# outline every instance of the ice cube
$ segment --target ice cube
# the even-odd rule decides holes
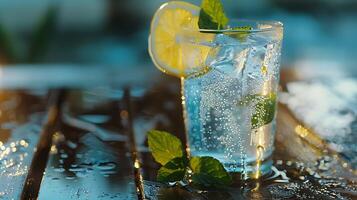
[[[239,40],[236,39],[227,35],[223,34],[217,34],[216,39],[215,37],[215,41],[214,41],[217,46],[223,46],[230,45],[235,46],[240,44]]]
[[[206,60],[206,65],[211,67],[223,73],[228,74],[237,78],[243,69],[244,70],[250,50],[250,48],[245,45],[240,44],[237,40],[228,36],[220,34],[216,38],[216,47],[213,48],[209,54]]]
[[[235,55],[234,61],[235,63],[235,73],[238,74],[243,70],[245,69],[246,64],[247,60],[250,50],[250,48],[249,48],[242,50],[242,51]]]

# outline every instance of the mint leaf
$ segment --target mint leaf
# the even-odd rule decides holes
[[[238,105],[245,106],[249,106],[247,105],[252,104],[254,107],[254,111],[251,118],[251,124],[253,129],[255,129],[265,125],[269,123],[274,119],[276,107],[276,93],[272,93],[268,95],[249,95],[245,97],[239,102],[238,101]]]
[[[160,182],[172,182],[179,181],[183,179],[186,171],[186,167],[183,158],[174,158],[161,167],[158,172],[157,179]]]
[[[229,36],[233,38],[235,38],[241,41],[241,42],[245,41],[250,32],[253,28],[250,26],[243,26],[239,27],[235,27],[231,29],[234,31],[240,31],[238,32],[229,33]]]
[[[264,96],[260,96],[260,97],[257,104],[255,106],[255,110],[251,118],[252,128],[258,128],[267,124],[273,121],[275,115],[276,105],[276,94],[272,93],[270,95]]]
[[[212,157],[204,156],[206,157],[192,157],[189,164],[193,172],[192,179],[193,183],[199,185],[207,187],[218,187],[227,185],[231,184],[232,180],[231,176],[229,174],[218,160]]]
[[[169,133],[162,131],[152,130],[148,132],[148,145],[151,152],[155,160],[156,161],[161,164],[164,165],[174,158],[179,158],[183,157],[182,143],[181,142],[178,138],[174,136]]]
[[[198,24],[200,29],[204,29],[219,30],[224,28],[227,24],[229,20],[226,16],[224,12],[223,6],[220,0],[202,0],[201,7]]]
[[[178,138],[166,132],[162,131],[153,130],[148,132],[148,139],[149,147],[155,160],[163,165],[159,170],[157,176],[157,180],[160,182],[175,182],[184,180],[185,178],[188,167],[190,167],[192,171],[191,176],[193,185],[208,187],[219,187],[231,184],[232,180],[231,176],[229,174],[218,160],[212,157],[192,157],[189,162],[187,158],[184,155],[182,148],[182,144]]]

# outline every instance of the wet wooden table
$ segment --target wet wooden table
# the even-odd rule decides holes
[[[189,187],[171,187],[155,182],[158,165],[154,161],[147,148],[146,131],[153,129],[166,130],[185,140],[179,92],[179,81],[167,78],[167,81],[150,86],[102,87],[87,89],[78,89],[0,90],[0,199],[37,199],[41,200],[94,199],[251,199],[357,199],[356,173],[340,155],[327,147],[324,141],[298,121],[287,107],[280,103],[277,119],[278,126],[276,140],[276,148],[273,156],[274,164],[274,172],[267,177],[261,179],[243,183],[238,181],[230,188],[218,190],[198,191]],[[290,81],[283,76],[282,82]],[[320,163],[329,166],[323,168]]]

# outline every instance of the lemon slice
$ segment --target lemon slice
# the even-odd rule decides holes
[[[156,11],[151,23],[151,33],[149,37],[149,53],[156,67],[165,73],[179,77],[186,77],[195,73],[198,73],[203,70],[207,70],[204,63],[210,50],[209,46],[203,44],[210,41],[214,38],[214,34],[202,33],[199,32],[198,19],[200,8],[194,5],[185,2],[177,1],[171,1],[164,4]]]

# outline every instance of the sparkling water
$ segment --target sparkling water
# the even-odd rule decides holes
[[[281,42],[274,34],[258,33],[250,33],[246,38],[233,37],[226,34],[217,34],[213,42],[207,45],[212,47],[205,64],[208,69],[204,72],[184,79],[183,84],[185,119],[189,142],[191,156],[211,156],[221,161],[227,170],[233,172],[252,172],[256,170],[266,171],[270,168],[268,160],[273,150],[275,127],[277,89],[279,78],[279,65]]]

